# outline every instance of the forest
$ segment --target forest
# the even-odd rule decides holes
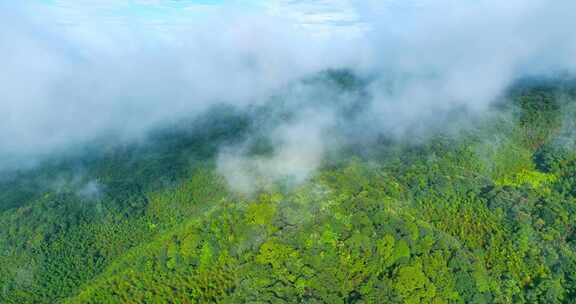
[[[104,139],[48,159],[33,168],[10,171],[0,178],[0,303],[414,303],[576,303],[576,82],[569,78],[521,79],[484,113],[469,119],[461,112],[450,113],[440,127],[412,136],[361,133],[368,79],[360,79],[346,70],[333,70],[305,79],[305,83],[330,89],[341,123],[332,130],[343,141],[323,159],[318,169],[300,183],[282,179],[258,181],[253,192],[236,192],[217,168],[219,147],[248,142],[248,156],[271,154],[275,146],[264,134],[268,126],[290,119],[294,107],[284,104],[281,93],[265,104],[244,108],[225,105],[214,106],[202,115],[157,128],[143,141],[118,144]]]

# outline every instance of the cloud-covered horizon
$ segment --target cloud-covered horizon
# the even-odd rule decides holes
[[[83,1],[86,5],[69,4],[83,19],[84,24],[72,30],[59,16],[63,1],[57,1],[51,6],[2,4],[5,9],[0,10],[0,65],[4,66],[0,78],[0,113],[4,113],[3,125],[0,129],[0,154],[3,159],[27,160],[61,151],[70,145],[84,143],[104,134],[113,134],[118,137],[134,137],[161,123],[202,112],[212,105],[225,102],[241,106],[261,102],[276,90],[301,77],[339,63],[338,54],[327,54],[327,45],[314,42],[307,32],[294,30],[289,24],[266,15],[223,8],[187,25],[183,24],[167,38],[164,28],[160,31],[139,22],[141,16],[122,15],[123,21],[118,23],[110,22],[110,16],[101,13],[112,9],[103,2]]]
[[[482,112],[517,79],[525,76],[572,72],[576,69],[576,36],[571,32],[575,25],[576,1],[517,0],[503,1],[491,0],[469,1],[444,0],[396,1],[359,0],[189,1],[150,0],[110,1],[90,0],[0,1],[0,141],[0,169],[33,161],[108,134],[123,138],[139,137],[154,126],[186,116],[200,113],[216,103],[227,103],[239,106],[259,104],[299,79],[329,68],[347,68],[374,79],[369,89],[373,107],[366,118],[374,129],[401,134],[416,123],[421,124],[457,106]],[[314,140],[321,140],[322,129],[331,127],[331,123],[310,121],[309,107],[293,129],[311,126]],[[299,142],[289,126],[280,126],[271,134],[290,134],[280,145],[286,150],[297,154]],[[303,150],[302,160],[320,160],[326,146],[319,143],[312,158]],[[267,160],[258,162],[282,171]],[[313,105],[313,97],[300,96]],[[311,167],[308,162],[293,161]]]

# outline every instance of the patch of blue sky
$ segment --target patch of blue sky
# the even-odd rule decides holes
[[[238,13],[246,13],[268,15],[323,34],[341,34],[345,32],[355,33],[362,30],[362,25],[355,11],[354,0],[26,0],[44,4],[60,18],[59,22],[76,27],[81,27],[94,22],[102,22],[114,24],[122,24],[128,27],[150,26],[161,31],[170,31],[174,28],[192,26],[197,22],[205,18],[209,18],[222,11]]]

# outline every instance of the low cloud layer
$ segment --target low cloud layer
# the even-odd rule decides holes
[[[71,145],[81,144],[100,136],[139,137],[147,130],[164,122],[201,112],[218,103],[231,103],[239,106],[259,103],[290,82],[338,63],[337,54],[327,54],[327,46],[313,41],[306,32],[294,30],[290,25],[263,15],[222,10],[194,24],[169,34],[153,30],[147,35],[144,28],[126,29],[124,22],[119,29],[102,19],[102,29],[96,31],[88,25],[85,33],[71,32],[56,24],[58,20],[50,11],[38,6],[23,7],[4,3],[0,13],[0,63],[2,70],[0,77],[0,111],[3,123],[0,129],[0,154],[3,159],[13,159],[19,163],[66,149]],[[97,16],[92,16],[85,23],[94,25],[101,21]],[[32,12],[41,15],[33,17]]]
[[[518,78],[574,71],[576,64],[576,39],[571,30],[576,22],[572,16],[576,8],[576,3],[572,1],[513,0],[509,1],[484,0],[472,1],[440,0],[436,1],[419,1],[408,4],[398,1],[357,1],[358,10],[372,30],[365,36],[370,54],[366,60],[366,69],[380,77],[374,88],[375,95],[379,102],[375,103],[375,111],[387,118],[386,125],[391,128],[398,125],[402,126],[404,121],[413,121],[461,106],[474,110],[484,110]]]
[[[452,0],[394,1],[362,0],[340,1],[332,7],[325,1],[274,1],[264,5],[242,6],[239,1],[229,5],[172,7],[171,11],[196,11],[196,15],[180,15],[172,21],[154,12],[167,11],[169,4],[134,13],[129,7],[110,10],[107,3],[97,5],[79,2],[65,6],[58,0],[61,10],[30,2],[23,4],[0,0],[0,170],[17,167],[104,136],[131,139],[143,136],[149,129],[175,119],[198,114],[219,102],[240,106],[260,104],[300,79],[329,68],[349,68],[362,77],[371,80],[366,97],[371,99],[371,109],[365,112],[366,132],[387,132],[401,136],[416,127],[425,128],[444,114],[458,108],[481,113],[516,80],[525,76],[572,72],[576,69],[575,1],[516,0],[505,1],[491,0],[469,1]],[[268,135],[277,147],[271,156],[250,158],[244,144],[237,147],[223,147],[219,165],[220,171],[231,172],[230,181],[239,188],[249,188],[255,175],[267,177],[289,176],[300,182],[313,172],[333,143],[326,141],[326,133],[340,123],[329,106],[294,107],[297,118],[270,129]],[[298,104],[330,104],[316,94],[300,94]],[[148,4],[162,5],[163,1],[153,1]]]

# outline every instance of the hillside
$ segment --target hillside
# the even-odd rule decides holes
[[[526,81],[517,85],[488,113],[462,124],[460,113],[448,116],[446,124],[460,127],[438,128],[414,138],[345,132],[352,126],[362,129],[355,112],[362,112],[365,82],[344,71],[332,71],[305,81],[336,88],[334,101],[344,123],[333,131],[345,143],[332,151],[315,172],[301,183],[283,179],[268,181],[249,192],[236,192],[217,168],[218,148],[249,140],[249,155],[269,155],[276,147],[263,135],[268,127],[290,118],[293,107],[277,96],[267,104],[243,109],[220,105],[201,115],[153,131],[145,140],[130,143],[98,142],[57,158],[46,159],[36,168],[10,172],[0,182],[0,303],[576,303],[576,153],[574,148],[575,94],[573,86],[561,81]]]

